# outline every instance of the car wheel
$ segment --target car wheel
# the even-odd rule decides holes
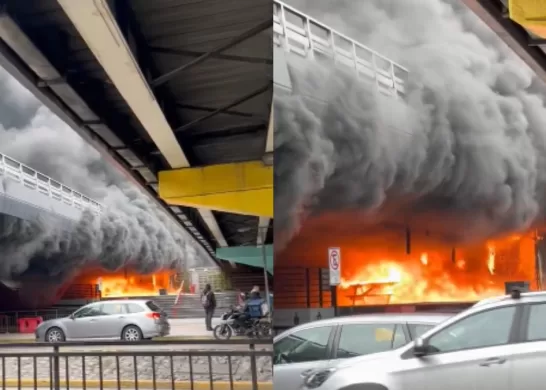
[[[64,342],[65,340],[65,335],[61,328],[55,327],[51,327],[46,333],[45,337],[45,341],[51,343],[57,343]]]
[[[121,338],[125,341],[129,341],[133,342],[142,340],[143,336],[141,330],[136,326],[131,325],[126,327],[125,327],[122,332]]]

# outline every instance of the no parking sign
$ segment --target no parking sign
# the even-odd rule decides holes
[[[331,248],[328,248],[329,271],[330,285],[332,286],[336,286],[340,284],[341,274],[341,253],[340,248],[335,247]]]

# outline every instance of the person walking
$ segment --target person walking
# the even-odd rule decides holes
[[[212,320],[216,306],[216,301],[214,292],[213,292],[210,284],[206,284],[205,288],[203,291],[201,299],[202,304],[205,310],[205,319],[206,329],[209,331],[213,331],[212,324]]]

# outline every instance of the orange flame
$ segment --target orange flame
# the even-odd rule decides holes
[[[103,297],[151,296],[159,295],[159,290],[164,289],[169,294],[176,294],[177,290],[181,283],[175,279],[176,272],[169,270],[160,271],[152,274],[144,275],[128,270],[123,270],[115,272],[106,272],[101,269],[91,269],[76,278],[75,283],[84,284],[101,285],[101,293]]]
[[[338,297],[340,305],[359,305],[393,303],[473,301],[504,293],[504,282],[512,280],[523,280],[532,282],[534,278],[534,241],[528,237],[512,236],[504,239],[494,240],[482,244],[464,248],[456,248],[452,255],[451,248],[442,248],[437,246],[433,249],[413,254],[400,253],[396,254],[392,248],[383,251],[371,249],[365,250],[355,247],[343,249],[342,279],[339,289]]]
[[[107,297],[143,296],[152,296],[159,295],[159,289],[165,289],[168,294],[175,294],[177,290],[173,286],[169,284],[170,273],[164,272],[160,273],[148,275],[131,275],[126,277],[122,276],[101,276],[102,282],[102,296]]]

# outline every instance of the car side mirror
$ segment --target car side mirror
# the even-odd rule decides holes
[[[283,364],[290,363],[290,361],[287,355],[283,353],[278,353],[280,354],[276,356],[276,360],[275,358],[277,364]]]
[[[74,314],[72,314],[68,317],[72,320],[75,320],[75,318]]]
[[[421,338],[417,338],[414,342],[413,351],[414,356],[419,357],[426,356],[430,351],[429,345],[427,341]]]

